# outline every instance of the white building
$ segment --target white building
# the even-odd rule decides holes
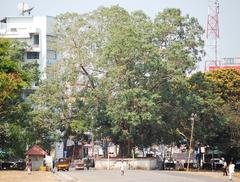
[[[46,67],[56,61],[57,55],[55,51],[51,47],[51,42],[54,38],[53,31],[54,21],[54,17],[44,16],[17,16],[15,17],[6,17],[0,20],[0,37],[5,38],[14,39],[26,42],[28,46],[27,47],[26,52],[24,57],[25,61],[30,61],[37,60],[39,66],[39,70],[41,73],[41,79],[46,79]]]

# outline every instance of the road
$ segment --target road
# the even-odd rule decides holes
[[[222,176],[222,174],[220,173],[213,175],[207,175],[192,173],[183,172],[167,171],[157,171],[159,170],[153,171],[133,170],[129,170],[125,171],[125,175],[121,177],[120,171],[116,170],[109,170],[111,171],[103,170],[91,170],[87,171],[87,170],[78,171],[74,170],[70,170],[69,172],[58,172],[54,175],[57,175],[60,180],[58,181],[73,182],[128,182],[225,182],[229,181],[227,177]],[[237,178],[233,178],[235,182],[239,181],[239,179]]]

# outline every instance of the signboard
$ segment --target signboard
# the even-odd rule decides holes
[[[62,158],[64,157],[63,150],[63,142],[56,142],[55,145],[56,150],[55,153],[56,151],[55,156],[57,159]]]

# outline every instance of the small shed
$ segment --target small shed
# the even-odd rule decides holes
[[[36,145],[35,145],[29,149],[26,154],[29,160],[30,158],[32,162],[32,170],[39,170],[40,166],[43,166],[44,164],[45,157],[47,154],[47,152],[43,150],[40,146]]]

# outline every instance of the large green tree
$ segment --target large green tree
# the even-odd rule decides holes
[[[0,129],[0,150],[8,154],[7,158],[8,157],[16,158],[23,157],[26,147],[26,143],[27,133],[26,129],[27,121],[26,114],[28,107],[24,103],[22,97],[23,89],[28,88],[28,86],[31,81],[31,75],[27,73],[22,66],[23,62],[24,47],[21,43],[11,40],[1,38],[0,41]]]
[[[52,131],[62,127],[66,131],[70,129],[81,133],[87,129],[94,131],[98,136],[105,137],[120,145],[120,155],[125,156],[131,154],[131,146],[146,147],[159,142],[171,143],[176,137],[176,130],[186,123],[192,111],[186,107],[191,105],[183,100],[188,97],[187,92],[186,74],[192,70],[201,56],[203,43],[201,37],[203,30],[196,19],[188,16],[183,16],[179,9],[167,9],[157,15],[154,21],[140,10],[130,14],[124,9],[118,6],[113,6],[109,8],[100,8],[92,12],[82,15],[75,13],[67,13],[58,16],[56,20],[56,38],[55,47],[61,55],[61,63],[56,70],[51,72],[49,79],[42,84],[32,97],[34,122],[52,129]]]
[[[81,103],[81,98],[79,98],[79,102],[76,104],[76,95],[78,92],[78,87],[75,81],[74,82],[75,78],[69,64],[67,67],[68,63],[60,61],[57,65],[52,66],[49,71],[48,78],[41,83],[38,88],[34,93],[30,95],[28,99],[31,105],[32,105],[32,109],[29,115],[31,118],[31,130],[33,131],[35,138],[35,142],[44,146],[45,148],[50,149],[54,141],[62,141],[66,144],[68,138],[75,135],[78,136],[84,133],[87,129],[87,124],[85,128],[84,117],[78,113],[83,111],[78,109],[82,108]],[[77,138],[80,140],[82,138]]]
[[[192,98],[189,94],[187,79],[187,74],[193,70],[196,63],[200,60],[203,53],[203,41],[201,38],[203,30],[196,19],[187,15],[188,16],[182,16],[180,10],[176,9],[167,9],[157,15],[154,21],[156,28],[155,40],[159,49],[159,57],[150,63],[150,70],[149,85],[148,87],[161,94],[161,107],[159,111],[163,121],[164,121],[162,136],[164,137],[164,142],[170,144],[176,141],[179,136],[179,131],[184,133],[189,136],[190,132],[191,124],[189,120],[191,113],[195,112],[192,106]]]
[[[217,147],[221,150],[225,152],[229,155],[233,157],[238,157],[239,145],[239,117],[240,119],[239,110],[239,77],[239,71],[232,69],[221,69],[217,70],[204,73],[197,73],[191,76],[189,80],[190,86],[189,92],[190,92],[194,99],[194,105],[198,115],[199,119],[196,123],[196,129],[195,136],[198,141],[205,144],[210,146]]]
[[[240,116],[239,111],[240,101],[240,97],[239,93],[240,89],[240,71],[233,69],[221,69],[212,71],[205,74],[205,78],[206,82],[212,83],[214,85],[210,89],[215,95],[221,98],[223,102],[218,109],[222,110],[223,115],[226,121],[224,128],[218,134],[214,139],[213,142],[228,154],[235,158],[239,157],[240,146],[239,139]]]
[[[186,79],[186,73],[192,69],[201,55],[203,43],[200,36],[203,32],[196,19],[182,16],[180,10],[174,9],[169,9],[162,12],[155,18],[154,22],[142,12],[138,11],[130,14],[118,6],[100,9],[92,13],[97,17],[95,21],[99,22],[94,28],[99,32],[98,36],[102,37],[98,43],[101,45],[97,52],[100,52],[98,64],[98,69],[102,70],[106,73],[101,76],[98,86],[104,88],[101,90],[108,90],[109,94],[107,98],[107,114],[110,118],[112,124],[109,129],[112,134],[113,141],[128,148],[119,155],[126,155],[130,153],[132,145],[147,147],[156,142],[163,141],[165,142],[172,137],[173,141],[176,130],[179,126],[189,118],[191,114],[191,110],[183,107],[181,102],[184,98],[179,91],[184,94],[187,89],[183,90],[181,87]]]

